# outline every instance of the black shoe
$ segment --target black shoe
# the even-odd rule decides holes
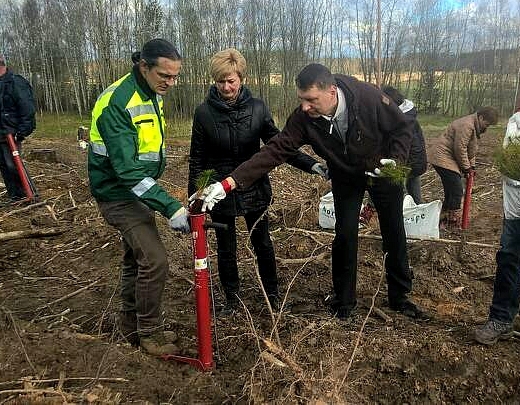
[[[391,309],[413,319],[420,321],[429,321],[431,318],[431,316],[422,310],[412,302],[408,300],[406,300],[396,303],[389,303],[390,310]]]
[[[237,310],[239,306],[239,302],[238,299],[228,299],[221,310],[218,315],[219,318],[224,318],[232,316]]]
[[[357,307],[357,303],[356,303],[349,305],[342,305],[338,302],[333,301],[330,305],[330,310],[333,315],[337,318],[341,320],[346,320],[352,317]]]
[[[281,304],[280,299],[278,295],[268,295],[268,299],[271,306],[272,311],[275,312],[279,312],[280,310]]]

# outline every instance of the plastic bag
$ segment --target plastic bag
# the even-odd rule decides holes
[[[416,205],[413,199],[410,195],[406,195],[403,201],[403,214],[406,236],[439,238],[439,220],[442,204],[440,200],[436,200],[428,203]]]
[[[322,228],[329,229],[335,229],[335,213],[333,197],[332,191],[325,195],[320,198],[319,209],[319,224]]]
[[[319,209],[319,224],[322,228],[327,229],[335,229],[335,221],[336,223],[334,204],[332,191],[325,195],[320,198]],[[362,204],[361,207],[360,212],[363,210],[364,204]]]
[[[416,205],[413,199],[410,195],[406,195],[403,201],[403,216],[406,236],[439,238],[439,220],[442,204],[440,200],[436,200],[429,203]],[[319,224],[323,229],[335,229],[335,212],[332,192],[330,192],[320,198],[319,209]]]

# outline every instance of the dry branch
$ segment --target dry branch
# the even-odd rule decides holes
[[[291,369],[298,374],[302,374],[303,370],[292,358],[291,356],[269,339],[262,338],[263,342],[269,351],[276,356],[277,356]]]
[[[6,387],[14,385],[23,384],[29,383],[34,385],[43,384],[49,384],[58,383],[62,381],[67,382],[73,382],[77,381],[80,382],[85,381],[108,382],[116,382],[125,383],[130,381],[124,378],[118,377],[111,378],[107,377],[98,377],[100,378],[92,377],[68,377],[70,378],[48,379],[22,379],[15,381],[0,382],[0,387]]]
[[[0,233],[0,241],[3,241],[28,238],[43,237],[53,236],[63,234],[65,230],[54,228],[49,228],[47,229],[33,230],[15,231]]]
[[[276,260],[280,262],[278,263],[281,265],[300,264],[304,264],[307,263],[311,261],[323,261],[325,258],[328,252],[323,252],[315,256],[311,256],[302,258],[284,258],[276,257]]]
[[[40,310],[49,307],[54,304],[61,302],[74,296],[79,294],[98,283],[101,279],[101,277],[93,282],[84,287],[81,288],[77,290],[58,299],[43,305],[37,308],[36,310]]]
[[[425,241],[442,243],[451,244],[465,244],[473,246],[489,248],[498,248],[499,246],[495,244],[488,244],[484,243],[467,241],[450,239],[439,238],[421,237],[417,237],[407,236],[407,240]],[[288,227],[286,228],[288,231],[292,231],[304,233],[311,235],[319,235],[331,237],[335,237],[335,234],[331,232],[319,231],[313,231],[300,228]],[[377,240],[382,240],[382,236],[378,235],[363,234],[359,233],[357,237],[361,238]]]
[[[7,217],[15,214],[31,210],[32,209],[47,204],[48,200],[47,200],[40,202],[23,207],[18,209],[12,210],[6,213],[1,217],[0,216],[0,220],[2,220]]]

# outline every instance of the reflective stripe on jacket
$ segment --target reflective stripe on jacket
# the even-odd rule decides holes
[[[165,166],[164,141],[164,119],[162,98],[151,90],[136,67],[132,72],[124,76],[108,87],[98,98],[92,112],[92,120],[90,134],[89,163],[89,176],[91,192],[98,201],[115,201],[137,199],[169,218],[181,207],[180,203],[169,195],[156,181],[163,173]]]

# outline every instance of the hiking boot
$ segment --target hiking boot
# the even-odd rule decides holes
[[[221,310],[218,315],[219,318],[224,318],[232,316],[237,311],[239,306],[239,302],[237,298],[231,298],[226,300],[226,302]]]
[[[488,320],[485,324],[480,326],[476,328],[475,333],[475,340],[480,343],[487,345],[491,345],[495,344],[499,340],[507,340],[513,336],[513,327],[511,323],[506,323],[494,320]]]
[[[177,346],[172,343],[168,338],[172,336],[171,333],[160,331],[154,333],[151,335],[144,335],[140,336],[140,344],[141,350],[148,354],[155,356],[160,356],[166,354],[173,354],[178,351]],[[176,334],[175,337],[176,340]]]
[[[363,208],[360,213],[359,218],[359,223],[364,226],[368,226],[375,212],[375,208],[370,205],[366,204]]]
[[[116,323],[117,329],[121,336],[129,343],[133,346],[139,346],[139,336],[137,332],[137,318],[135,312],[127,311],[121,311],[118,315],[116,319]]]
[[[447,215],[447,221],[446,228],[451,229],[459,229],[461,228],[462,220],[462,212],[461,208],[456,210],[448,210]]]
[[[417,321],[429,321],[431,318],[431,316],[425,312],[412,302],[408,300],[403,301],[389,304],[390,309],[391,309]]]

